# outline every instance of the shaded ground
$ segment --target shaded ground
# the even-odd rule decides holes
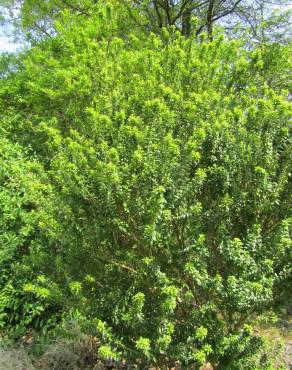
[[[32,361],[25,348],[30,345],[21,346],[18,348],[0,348],[0,370],[36,370],[40,369],[45,370],[98,370],[121,369],[127,370],[134,369],[141,369],[141,366],[122,363],[118,364],[102,361],[98,358],[97,354],[99,343],[92,341],[92,337],[81,334],[73,341],[61,339],[51,344],[40,358]],[[275,360],[274,367],[276,370],[285,364],[286,369],[292,369],[292,317],[291,315],[280,320],[274,324],[260,324],[254,328],[254,335],[259,335],[267,339],[268,345],[268,350]],[[212,366],[208,364],[201,368],[201,370],[213,370]],[[178,362],[171,370],[176,369],[182,369]],[[157,370],[157,368],[152,367],[147,370]],[[32,340],[30,336],[28,340]]]

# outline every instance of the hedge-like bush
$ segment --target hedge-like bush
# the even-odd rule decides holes
[[[49,308],[54,299],[63,310],[76,312],[104,341],[99,353],[105,357],[141,358],[142,363],[170,363],[176,359],[185,364],[202,364],[208,361],[223,368],[255,352],[261,341],[251,335],[250,319],[286,298],[291,276],[291,136],[289,124],[291,113],[287,88],[289,49],[275,44],[249,49],[240,41],[228,41],[218,34],[212,42],[186,40],[173,30],[164,31],[163,36],[139,37],[120,26],[119,11],[98,6],[99,11],[89,18],[66,14],[55,39],[41,43],[22,56],[22,66],[1,83],[1,105],[7,108],[1,117],[9,140],[25,148],[40,164],[45,177],[31,178],[31,188],[22,190],[27,195],[35,184],[42,183],[34,195],[42,193],[41,219],[32,218],[37,224],[23,254],[26,262],[33,270],[30,281],[23,285],[27,299],[42,299]],[[35,206],[25,205],[28,213],[23,223],[35,213]],[[4,188],[11,185],[3,179]],[[1,239],[1,248],[7,248]]]

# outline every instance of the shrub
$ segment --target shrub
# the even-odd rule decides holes
[[[141,362],[163,364],[178,359],[186,366],[190,364],[200,365],[207,361],[216,365],[248,355],[250,345],[258,342],[244,326],[253,315],[268,310],[277,299],[286,296],[291,276],[291,171],[291,135],[289,124],[291,109],[283,81],[289,68],[289,48],[275,45],[248,50],[240,41],[228,41],[219,36],[211,42],[186,40],[173,30],[163,32],[161,37],[154,36],[144,39],[119,28],[119,14],[101,5],[89,19],[66,14],[57,37],[32,49],[23,58],[24,69],[18,76],[16,87],[19,99],[15,102],[6,90],[2,88],[2,101],[9,102],[9,111],[4,118],[9,137],[24,146],[28,145],[43,167],[52,190],[43,206],[47,217],[36,237],[46,241],[29,247],[31,261],[62,293],[65,307],[78,310],[90,323],[103,342],[103,349],[116,356],[139,358]]]

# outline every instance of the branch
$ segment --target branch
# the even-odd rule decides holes
[[[64,3],[70,8],[75,11],[80,12],[78,13],[84,15],[89,16],[90,14],[83,10],[78,7],[75,6],[70,3],[66,0],[62,0],[63,2]]]
[[[221,14],[216,17],[212,18],[212,23],[223,17],[232,13],[236,8],[242,0],[237,0],[235,4],[234,4],[232,8],[225,12]],[[196,32],[196,36],[198,36],[203,29],[207,24],[207,22],[206,22],[200,26]]]
[[[111,264],[116,266],[120,268],[122,268],[130,272],[134,273],[138,273],[137,271],[130,267],[124,264],[116,262],[112,260],[109,260],[96,256],[96,259],[105,264]]]
[[[242,0],[237,0],[233,6],[232,8],[225,12],[221,14],[214,18],[212,18],[212,22],[214,22],[223,17],[232,13],[236,8]]]
[[[43,27],[37,24],[37,22],[33,22],[33,26],[39,30],[41,32],[50,38],[52,38],[52,35],[46,31]]]
[[[187,4],[188,2],[189,4],[189,0],[185,0],[182,5],[178,13],[173,20],[173,23],[180,17],[182,16]],[[192,11],[206,4],[207,2],[208,4],[208,0],[207,1],[203,1],[203,2],[194,6],[189,9],[191,11]]]

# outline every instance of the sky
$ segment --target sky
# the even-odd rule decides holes
[[[12,42],[4,35],[3,36],[0,32],[0,52],[5,52],[5,51],[9,52],[13,52],[14,51],[18,49],[20,45]]]
[[[7,36],[7,32],[11,34],[12,32],[11,26],[9,26],[9,23],[3,22],[3,19],[7,19],[5,18],[8,17],[7,12],[4,8],[0,6],[1,23],[0,24],[0,53],[3,52],[13,52],[17,50],[21,45],[13,41],[13,38]]]

